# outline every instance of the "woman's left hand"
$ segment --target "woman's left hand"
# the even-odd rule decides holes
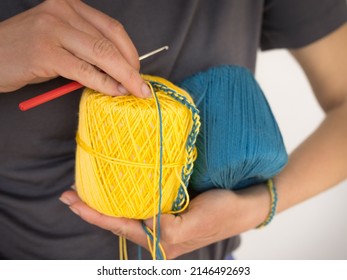
[[[238,192],[222,189],[216,189],[207,191],[199,195],[190,202],[188,209],[178,215],[168,214],[162,214],[160,222],[160,242],[165,252],[167,259],[172,259],[184,254],[240,233],[254,227],[265,219],[269,209],[269,197],[265,185],[260,185]],[[85,221],[110,231],[119,236],[122,236],[148,249],[147,238],[140,221],[135,219],[119,218],[104,215],[89,207],[80,199],[75,191],[65,191],[60,198],[65,204],[69,205],[71,210]],[[148,227],[152,228],[152,223],[153,219],[149,219],[144,221]],[[258,192],[257,196],[254,192]]]

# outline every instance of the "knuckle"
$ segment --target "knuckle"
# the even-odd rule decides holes
[[[133,65],[135,68],[135,69],[139,71],[140,69],[140,61],[138,59],[134,59],[136,60],[133,60]]]
[[[100,225],[100,221],[102,218],[102,214],[100,213],[98,213],[94,216],[87,215],[84,211],[80,211],[80,214],[79,214],[81,218],[89,223],[97,226],[102,226]]]
[[[91,65],[88,63],[84,61],[80,61],[78,66],[77,67],[77,72],[79,77],[83,77],[82,78],[87,76],[88,77],[92,76],[94,74],[95,68]]]
[[[132,69],[131,68],[128,72],[128,73],[127,77],[128,81],[134,82],[138,80],[139,74],[138,72]]]
[[[128,238],[128,231],[126,227],[127,226],[124,226],[114,229],[111,230],[113,234],[114,234],[121,237]]]
[[[164,239],[166,244],[167,243],[169,245],[175,245],[177,242],[177,236],[174,231],[170,230],[168,230],[165,228],[163,228],[161,233],[162,235],[163,241]]]
[[[108,83],[109,81],[109,76],[106,74],[101,74],[99,79],[100,83],[100,84],[104,85]]]
[[[69,3],[73,5],[79,5],[81,1],[79,0],[68,0]],[[63,0],[65,1],[67,0]]]
[[[111,82],[111,78],[110,76],[106,74],[102,74],[101,76],[100,74],[100,85],[104,85],[102,86],[107,87]]]
[[[106,39],[96,39],[93,45],[93,54],[98,58],[113,57],[116,52],[114,45],[109,41]]]
[[[51,28],[58,23],[58,21],[54,15],[50,13],[46,12],[39,12],[34,18],[33,26],[34,26],[36,30],[45,32],[53,29]]]
[[[46,0],[40,5],[41,10],[50,13],[63,20],[73,17],[73,14],[75,14],[74,8],[75,7],[79,4],[77,3],[82,1],[79,0]],[[75,10],[79,8],[75,8],[76,9]]]
[[[138,73],[136,71],[132,70],[130,70],[129,75],[129,80],[131,80],[132,81],[137,79]]]
[[[47,0],[44,2],[44,6],[45,4],[47,8],[52,9],[57,9],[55,8],[60,7],[66,5],[67,5],[68,2],[76,2],[72,0]]]
[[[114,34],[117,36],[125,38],[124,37],[124,36],[128,37],[127,33],[124,26],[118,21],[114,19],[110,19],[109,21],[109,25],[108,26],[112,33],[113,34]],[[140,68],[140,63],[136,49],[133,47],[129,46],[128,51],[132,53],[133,55],[133,57],[129,59],[131,59],[130,64],[137,70],[141,69]]]
[[[114,19],[110,19],[109,23],[109,27],[113,33],[117,34],[124,33],[125,31],[125,29],[123,25],[118,21]]]

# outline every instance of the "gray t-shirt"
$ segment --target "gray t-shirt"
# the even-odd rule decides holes
[[[27,86],[12,93],[0,95],[0,258],[11,259],[107,259],[118,258],[117,251],[118,241],[114,235],[84,222],[57,199],[62,192],[70,188],[74,181],[75,134],[77,128],[78,108],[81,91],[77,91],[26,112],[18,111],[18,103],[29,98],[68,83],[66,79],[58,78],[45,83]],[[141,72],[161,76],[176,82],[192,74],[215,65],[226,64],[234,64],[244,66],[254,71],[257,49],[288,48],[296,48],[304,46],[320,38],[334,30],[346,21],[346,0],[257,0],[178,0],[174,1],[166,0],[89,0],[85,2],[119,20],[130,35],[140,55],[164,45],[170,45],[169,51],[144,60],[141,64]],[[220,259],[239,245],[239,239],[235,237],[181,257],[184,258]],[[42,2],[33,0],[1,0],[0,5],[0,21],[5,20]],[[129,253],[131,258],[137,258],[137,246],[130,246]]]

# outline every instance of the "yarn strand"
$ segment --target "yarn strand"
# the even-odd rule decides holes
[[[163,134],[162,115],[160,103],[157,95],[152,86],[149,82],[150,88],[152,93],[153,93],[156,103],[157,110],[158,114],[159,139],[159,173],[158,188],[159,194],[157,216],[154,215],[153,222],[156,218],[157,220],[156,224],[155,222],[153,223],[157,225],[157,230],[156,235],[154,239],[153,245],[155,254],[154,253],[153,259],[157,259],[156,258],[158,254],[157,249],[159,248],[160,240],[160,219],[161,215],[162,199],[162,179],[163,151]],[[155,233],[155,228],[153,225],[153,230]]]

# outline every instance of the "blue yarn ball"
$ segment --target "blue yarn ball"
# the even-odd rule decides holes
[[[214,188],[225,188],[235,190],[263,182],[279,173],[288,161],[288,157],[279,128],[266,99],[260,87],[251,72],[245,68],[237,66],[224,65],[196,74],[183,81],[178,85],[190,93],[200,111],[201,123],[200,133],[196,142],[198,156],[194,164],[194,170],[190,182],[190,187],[199,192]]]

